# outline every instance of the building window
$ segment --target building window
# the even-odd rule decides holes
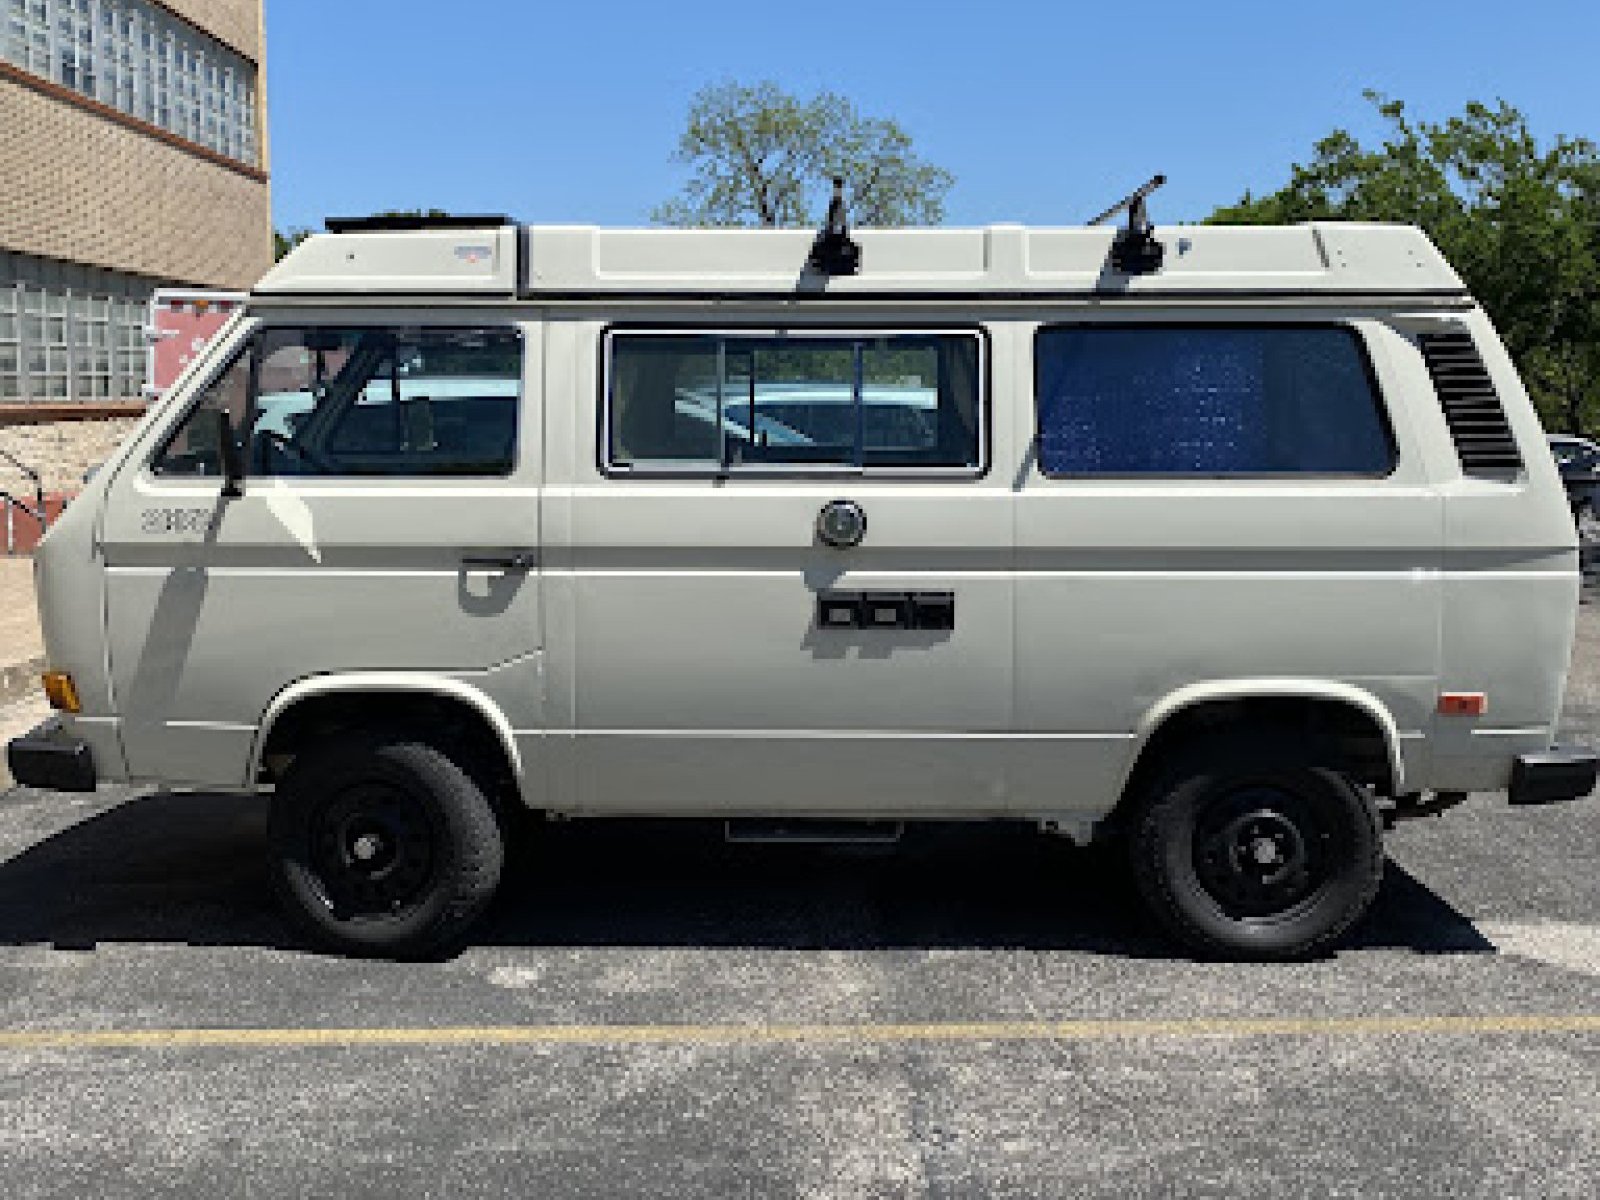
[[[1384,476],[1394,468],[1396,450],[1356,331],[1344,326],[1244,325],[1107,325],[1043,328],[1036,339],[1039,466],[1046,476],[1147,476],[1206,477],[1301,475]]]
[[[249,166],[259,164],[256,118],[256,69],[248,60],[146,0],[0,0],[0,59]]]
[[[146,374],[146,325],[149,299],[157,283],[140,277],[0,251],[0,405],[22,401],[57,402],[138,401]]]

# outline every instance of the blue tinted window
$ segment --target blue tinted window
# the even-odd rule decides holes
[[[1337,327],[1102,327],[1044,329],[1036,339],[1040,469],[1047,475],[1161,475],[1388,474],[1395,453],[1354,331]]]

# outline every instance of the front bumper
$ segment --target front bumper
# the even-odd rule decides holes
[[[97,777],[92,751],[87,743],[67,733],[59,717],[51,717],[28,734],[10,741],[7,747],[7,759],[10,772],[17,783],[26,786],[66,792],[92,792],[96,789]]]
[[[1508,797],[1512,805],[1536,805],[1578,799],[1586,796],[1595,788],[1600,759],[1594,751],[1553,748],[1542,752],[1518,755],[1514,762]]]

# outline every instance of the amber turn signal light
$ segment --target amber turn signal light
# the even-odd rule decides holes
[[[1487,695],[1481,692],[1448,692],[1439,694],[1438,711],[1440,715],[1457,716],[1481,716],[1487,712]]]
[[[81,712],[81,703],[73,680],[69,672],[45,672],[42,677],[44,689],[49,703],[53,709],[74,714]]]

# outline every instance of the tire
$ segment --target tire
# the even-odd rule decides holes
[[[270,867],[276,893],[289,920],[319,946],[353,955],[410,958],[435,954],[458,940],[492,900],[505,862],[503,838],[491,804],[469,774],[431,744],[397,735],[352,734],[335,736],[299,754],[276,790],[269,821]]]
[[[1380,818],[1371,799],[1342,774],[1318,765],[1306,747],[1267,736],[1221,743],[1190,757],[1141,798],[1130,822],[1129,850],[1138,887],[1154,916],[1176,939],[1206,957],[1270,961],[1308,958],[1329,950],[1364,915],[1377,894],[1384,863]]]

